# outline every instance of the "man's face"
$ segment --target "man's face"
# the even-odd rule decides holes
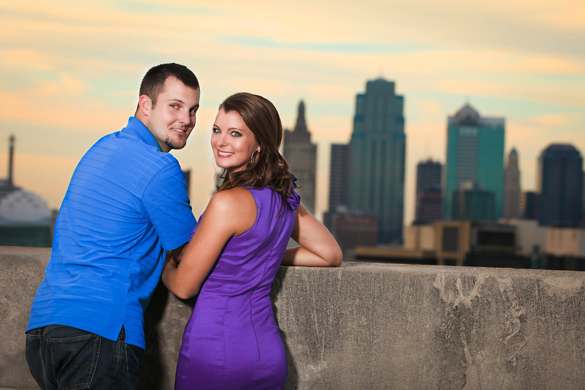
[[[196,123],[196,113],[199,107],[200,90],[191,88],[185,85],[175,77],[170,76],[166,80],[163,88],[157,99],[156,104],[150,108],[147,126],[159,144],[162,151],[168,152],[172,149],[180,149],[184,147],[190,134]]]

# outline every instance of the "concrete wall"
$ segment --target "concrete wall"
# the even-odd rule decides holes
[[[333,269],[294,267],[281,267],[273,288],[276,315],[287,350],[289,362],[288,389],[583,389],[585,381],[585,274],[579,272],[381,264],[348,263]],[[49,250],[14,248],[0,248],[0,389],[26,389],[35,387],[24,358],[25,330],[29,307],[49,256]],[[147,314],[147,349],[144,359],[141,389],[171,389],[181,334],[195,302],[182,302],[158,288]]]

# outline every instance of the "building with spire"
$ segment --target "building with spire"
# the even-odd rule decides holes
[[[521,217],[520,209],[521,197],[520,172],[519,167],[517,150],[513,147],[508,156],[505,172],[504,187],[504,196],[503,217],[508,219]]]
[[[297,191],[301,197],[301,202],[311,213],[315,213],[316,172],[317,154],[317,145],[311,142],[311,134],[308,130],[305,115],[305,105],[303,101],[299,102],[297,120],[293,131],[286,129],[284,133],[283,150],[283,155],[289,165],[290,171],[294,174],[297,179],[296,185],[300,187]]]
[[[50,247],[52,242],[51,227],[51,212],[42,198],[31,192],[18,187],[14,183],[14,148],[15,138],[11,134],[9,142],[8,174],[7,179],[0,179],[0,245],[9,246]]]
[[[500,117],[482,117],[470,104],[466,104],[454,114],[448,117],[447,134],[447,154],[444,179],[444,209],[445,219],[452,219],[453,214],[453,207],[454,197],[459,196],[456,191],[472,188],[476,191],[485,191],[493,193],[494,205],[494,216],[496,220],[502,216],[503,206],[505,119]]]
[[[543,150],[538,161],[538,189],[539,193],[538,212],[539,224],[545,226],[570,227],[576,227],[582,222],[583,212],[582,208],[583,176],[583,159],[580,152],[571,144],[552,144]]]
[[[404,111],[404,97],[395,93],[395,82],[379,79],[367,81],[365,93],[357,94],[353,127],[350,144],[349,194],[348,205],[352,212],[372,216],[379,219],[378,242],[382,244],[401,243],[403,235],[405,157],[406,141]]]

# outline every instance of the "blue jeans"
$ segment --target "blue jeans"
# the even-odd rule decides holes
[[[137,389],[138,385],[140,362],[143,352],[142,348],[124,343],[125,332],[123,327],[117,341],[111,341],[95,334],[74,328],[60,325],[52,325],[31,330],[26,335],[26,356],[32,375],[42,390],[67,390],[90,389],[94,390],[131,389]]]

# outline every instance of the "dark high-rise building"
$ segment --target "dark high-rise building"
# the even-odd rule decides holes
[[[445,169],[445,208],[444,212],[447,219],[452,215],[452,193],[465,186],[478,186],[484,190],[493,192],[495,199],[495,208],[496,218],[501,217],[503,205],[504,161],[505,119],[497,117],[483,117],[470,105],[466,104],[453,116],[448,116],[447,143],[447,157]]]
[[[417,195],[427,190],[441,188],[442,172],[442,164],[438,162],[433,161],[430,159],[421,163],[420,161],[417,167],[416,195]]]
[[[402,242],[403,229],[405,156],[406,137],[404,129],[405,123],[403,112],[404,108],[404,97],[395,93],[395,83],[381,78],[366,82],[366,93],[356,95],[356,101],[353,131],[350,142],[349,207],[354,212],[377,217],[379,222],[378,243]]]
[[[521,218],[525,219],[529,219],[533,220],[538,219],[538,194],[533,191],[527,191],[522,194],[520,205],[520,212]]]
[[[422,192],[416,197],[416,211],[414,224],[418,225],[429,224],[443,219],[443,196],[442,191],[439,187],[434,189],[429,189]]]
[[[283,145],[283,155],[289,165],[290,171],[294,174],[297,179],[296,184],[300,187],[297,191],[301,197],[301,202],[311,213],[315,212],[316,171],[317,153],[317,145],[311,142],[311,134],[308,130],[305,117],[305,106],[302,100],[298,107],[298,114],[296,124],[293,131],[285,130]]]
[[[521,194],[520,179],[520,174],[518,160],[518,153],[514,147],[509,153],[505,171],[504,194],[504,201],[503,218],[520,218],[520,198]]]
[[[341,144],[331,144],[330,169],[329,203],[329,211],[334,212],[341,208],[346,210],[348,203],[348,185],[349,163],[349,145]]]
[[[538,161],[539,219],[539,225],[550,226],[578,226],[581,222],[583,213],[582,209],[583,185],[583,160],[581,154],[572,144],[551,144],[541,154]]]
[[[443,218],[443,202],[441,186],[442,174],[442,164],[429,159],[429,161],[421,162],[417,165],[416,188],[416,193],[415,224],[427,224]]]

